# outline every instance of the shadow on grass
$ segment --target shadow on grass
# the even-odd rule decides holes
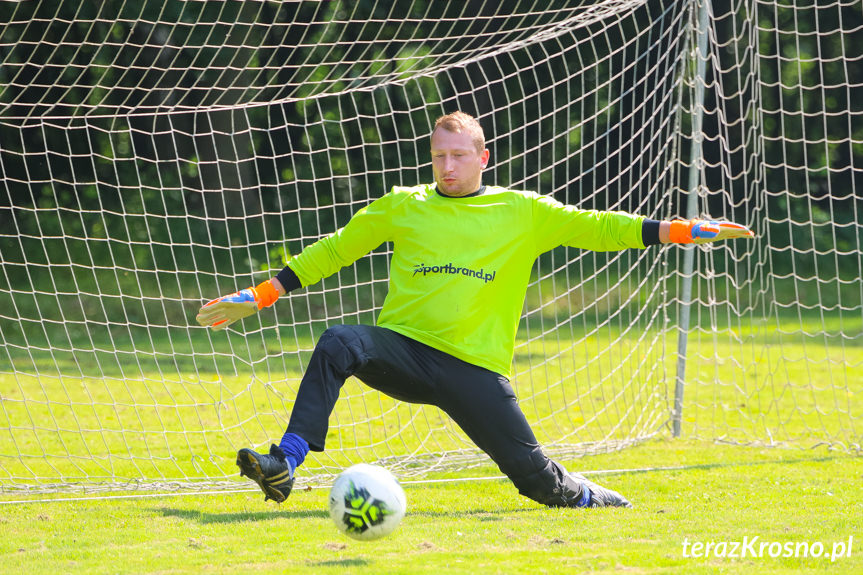
[[[369,560],[361,558],[351,558],[347,559],[327,560],[310,563],[309,565],[319,567],[356,567],[367,566],[371,563]]]
[[[172,508],[152,508],[151,512],[167,517],[173,517],[202,524],[223,524],[265,521],[283,518],[290,519],[329,518],[329,510],[301,510],[295,511],[281,510],[254,512],[220,513],[209,513],[195,510]],[[542,506],[538,505],[534,508],[517,507],[494,509],[481,509],[450,511],[417,511],[410,514],[420,517],[433,518],[451,516],[456,513],[461,516],[473,516],[480,521],[501,521],[516,513],[531,512],[546,509]]]
[[[223,524],[266,521],[282,518],[293,519],[316,518],[329,518],[329,512],[325,510],[313,510],[291,511],[284,510],[253,512],[219,513],[209,513],[196,510],[169,508],[153,508],[151,512],[167,517],[174,517],[189,521],[193,521],[203,524]]]
[[[407,510],[412,516],[432,518],[450,517],[454,515],[463,516],[469,516],[478,521],[492,522],[505,520],[514,514],[543,511],[548,508],[537,503],[534,507],[515,507],[491,509],[481,509],[463,510],[459,509],[451,511],[435,511],[421,510],[415,511]],[[527,499],[524,503],[530,503]]]

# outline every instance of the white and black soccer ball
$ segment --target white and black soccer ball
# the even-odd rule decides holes
[[[339,475],[331,488],[329,500],[331,517],[338,529],[350,537],[359,540],[373,540],[387,535],[394,531],[404,516],[406,509],[406,499],[404,491],[395,477],[387,470],[381,467],[364,463],[352,466]]]

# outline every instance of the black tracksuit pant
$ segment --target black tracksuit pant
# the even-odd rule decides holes
[[[548,506],[575,506],[582,498],[581,486],[570,478],[563,467],[544,455],[520,407],[508,380],[501,375],[469,363],[385,328],[361,325],[337,325],[326,330],[318,341],[300,386],[287,431],[305,438],[312,451],[324,451],[329,418],[345,381],[351,374],[371,387],[397,399],[408,402],[435,405],[448,414],[461,428],[499,467],[513,482],[521,494]]]

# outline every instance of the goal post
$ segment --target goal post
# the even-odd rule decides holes
[[[859,450],[863,327],[860,98],[859,11],[847,5],[748,0],[731,10],[707,3],[648,0],[465,2],[207,2],[166,0],[141,3],[0,2],[0,403],[0,492],[12,495],[62,490],[247,488],[237,477],[233,457],[239,447],[263,447],[282,435],[315,340],[329,324],[373,322],[386,294],[391,245],[382,246],[350,267],[217,334],[193,321],[200,303],[274,275],[293,253],[332,232],[393,186],[432,181],[428,142],[435,117],[458,108],[477,116],[485,129],[492,159],[484,181],[546,194],[582,208],[626,210],[659,219],[695,214],[747,223],[759,237],[708,248],[665,247],[600,254],[558,247],[535,263],[518,334],[512,381],[524,411],[547,451],[563,458],[622,448],[656,436],[673,435],[734,442]],[[404,477],[483,465],[488,461],[440,410],[395,401],[350,378],[332,417],[326,452],[311,454],[298,481],[323,483],[352,462],[379,462]],[[677,397],[679,335],[684,338],[685,394]]]
[[[693,282],[693,327],[690,331],[682,425],[684,435],[714,440],[771,445],[824,445],[860,453],[860,405],[854,389],[861,383],[859,346],[863,333],[861,201],[860,132],[856,127],[862,110],[853,101],[860,96],[860,51],[853,40],[863,23],[860,11],[842,3],[760,1],[744,3],[734,10],[709,2],[708,53],[704,79],[701,182],[697,211],[748,223],[760,238],[756,242],[719,247],[697,258]],[[684,118],[692,116],[698,98],[688,103],[684,93]],[[682,158],[691,168],[700,158]]]

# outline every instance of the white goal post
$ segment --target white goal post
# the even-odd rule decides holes
[[[0,491],[7,496],[54,491],[100,492],[121,489],[245,489],[233,461],[238,447],[265,447],[284,432],[303,370],[319,333],[334,323],[372,323],[384,299],[391,246],[385,245],[341,272],[220,333],[198,327],[193,318],[202,302],[273,276],[299,250],[345,224],[353,213],[395,186],[432,181],[428,141],[435,117],[459,108],[480,118],[492,156],[484,181],[536,191],[584,208],[625,210],[658,219],[696,215],[737,221],[753,228],[758,238],[702,248],[660,247],[606,254],[559,248],[541,256],[534,268],[518,336],[512,384],[545,449],[565,459],[624,447],[665,434],[738,443],[808,447],[820,444],[859,453],[863,399],[863,57],[863,12],[859,2],[752,0],[711,5],[705,0],[485,1],[126,1],[84,2],[36,0],[0,3]],[[352,462],[378,462],[405,477],[489,463],[438,409],[399,403],[350,379],[333,414],[327,452],[310,454],[299,482],[323,483]]]

